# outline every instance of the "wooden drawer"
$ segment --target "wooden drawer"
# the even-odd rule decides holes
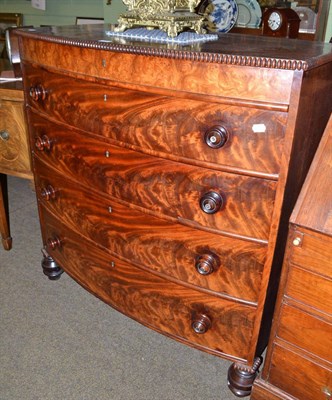
[[[205,101],[204,95],[198,100],[162,95],[97,84],[52,73],[45,70],[35,69],[28,64],[27,87],[43,86],[47,93],[45,100],[35,101],[28,96],[29,105],[41,112],[47,113],[49,117],[69,125],[124,143],[131,145],[148,152],[158,152],[191,160],[215,164],[214,168],[225,166],[271,174],[278,174],[283,145],[284,131],[287,113],[244,107],[239,107]],[[217,125],[225,128],[227,140],[222,148],[211,148],[204,139],[206,133],[210,131],[210,137],[216,138],[219,133],[210,130]]]
[[[320,275],[309,272],[296,266],[292,266],[289,271],[288,281],[285,290],[285,294],[312,307],[327,313],[330,314],[332,309],[332,299],[331,295],[332,291],[332,279],[325,278]]]
[[[24,113],[23,108],[23,102],[0,99],[0,130],[1,134],[0,139],[0,172],[7,174],[16,175],[24,177],[31,177],[30,154],[27,134],[26,130]]]
[[[40,203],[59,219],[65,221],[68,227],[104,247],[110,251],[141,267],[151,269],[161,274],[195,286],[248,301],[257,302],[266,251],[266,246],[251,242],[222,236],[190,228],[177,223],[161,219],[126,206],[112,199],[98,195],[90,191],[84,190],[77,185],[67,180],[36,160],[36,164],[38,172],[37,185],[37,193]],[[45,189],[49,188],[50,184],[56,192],[53,198],[52,194],[45,197]],[[204,275],[198,272],[199,265],[203,273],[205,267],[213,269],[210,274]]]
[[[288,394],[300,400],[326,400],[327,397],[323,390],[332,387],[332,369],[321,365],[299,354],[275,344],[274,347],[269,374],[269,383],[284,391]]]
[[[277,332],[277,336],[284,340],[315,355],[328,361],[332,362],[331,342],[332,338],[332,328],[331,317],[330,321],[319,318],[302,311],[295,307],[286,304],[282,304],[278,328]]]
[[[61,239],[61,245],[53,250],[48,247],[48,251],[60,266],[64,266],[65,271],[87,289],[118,310],[153,329],[198,348],[212,353],[216,355],[230,355],[245,359],[252,333],[255,308],[209,295],[174,283],[122,261],[88,242],[65,226],[60,224],[58,220],[49,215],[41,215],[44,239],[57,237]],[[211,326],[206,333],[195,333],[192,327],[193,321],[199,320],[202,315],[207,315],[211,322]]]
[[[268,238],[277,182],[273,181],[216,171],[183,164],[133,151],[125,148],[114,146],[72,129],[71,130],[46,122],[42,124],[33,122],[34,130],[41,138],[46,133],[52,145],[50,151],[36,151],[36,155],[63,174],[81,183],[121,200],[147,209],[159,215],[164,215],[198,227],[209,228],[264,240]],[[220,210],[215,213],[209,213],[208,205],[215,203],[209,199],[214,193],[222,198]],[[205,213],[200,206],[203,201],[207,204]]]
[[[332,254],[332,237],[327,234],[324,235],[305,230],[302,227],[301,230],[297,230],[293,231],[292,236],[293,240],[300,237],[301,242],[300,246],[292,246],[291,262],[296,264],[302,267],[330,278],[332,279],[332,270],[331,266]],[[326,206],[331,208],[331,205],[327,201]]]

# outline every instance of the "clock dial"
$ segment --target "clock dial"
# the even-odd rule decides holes
[[[275,31],[279,29],[282,23],[282,19],[281,14],[275,11],[273,12],[272,12],[268,19],[268,25],[271,30]]]

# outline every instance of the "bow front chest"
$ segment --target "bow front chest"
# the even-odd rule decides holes
[[[127,41],[106,37],[103,25],[85,27],[41,28],[34,30],[20,30],[19,36],[32,156],[44,248],[43,268],[46,275],[55,280],[64,271],[85,288],[116,309],[150,328],[196,348],[234,361],[229,371],[228,381],[232,391],[241,396],[249,394],[267,342],[281,266],[289,216],[331,111],[332,73],[331,45],[279,39],[248,37],[234,34],[224,35],[214,42],[181,46]]]

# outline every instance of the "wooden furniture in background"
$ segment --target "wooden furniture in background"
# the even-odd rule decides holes
[[[23,20],[23,14],[19,13],[0,13],[0,59],[6,59],[7,57],[6,38],[5,33],[7,28],[17,27],[22,26]]]
[[[29,144],[24,111],[24,95],[22,82],[0,83],[0,184],[0,232],[4,248],[10,251],[12,244],[12,239],[10,235],[8,202],[7,183],[7,175],[12,175],[24,178],[32,179]],[[4,70],[10,70],[10,63],[6,60],[0,60],[0,72]]]
[[[332,399],[332,223],[332,115],[291,218],[290,226],[280,288],[266,360],[262,374],[255,382],[251,400],[265,400],[290,399],[323,400]]]
[[[44,28],[36,28],[35,32],[19,30],[19,35],[34,172],[44,247],[43,271],[51,279],[57,279],[64,270],[85,288],[119,311],[155,330],[196,348],[235,361],[229,371],[229,387],[240,397],[249,393],[267,343],[283,254],[289,217],[332,108],[332,46],[328,44],[242,36],[235,34],[223,35],[220,41],[183,47],[125,41],[107,38],[101,25],[57,28],[57,35]]]
[[[325,36],[326,32],[329,12],[330,6],[330,0],[300,0],[295,3],[298,8],[295,8],[295,10],[301,8],[305,11],[307,7],[310,18],[310,13],[314,12],[316,15],[316,24],[314,29],[301,29],[301,25],[298,35],[298,39],[305,40],[315,40],[324,41]],[[262,35],[262,26],[257,28],[245,27],[240,27],[234,26],[231,30],[232,33],[239,33],[251,35]],[[268,7],[266,6],[261,7],[262,9],[262,15],[266,9],[277,6],[280,7],[290,7],[291,3],[287,0],[283,1],[282,0],[278,1],[274,1],[274,5]],[[269,2],[267,2],[259,1],[260,4],[265,4]]]

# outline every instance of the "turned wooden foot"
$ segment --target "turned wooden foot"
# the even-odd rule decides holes
[[[45,249],[42,249],[43,257],[41,264],[43,269],[43,273],[51,280],[58,280],[63,272],[64,272],[62,268],[56,264],[56,263],[50,255],[49,255]]]
[[[10,250],[12,247],[12,239],[10,235],[9,215],[8,196],[7,179],[7,175],[3,174],[0,174],[0,232],[3,246],[5,250]]]
[[[229,367],[228,374],[228,386],[232,393],[239,397],[244,397],[250,395],[252,388],[253,383],[258,373],[258,369],[262,362],[262,358],[256,358],[252,367],[242,364],[238,363],[234,363]]]

